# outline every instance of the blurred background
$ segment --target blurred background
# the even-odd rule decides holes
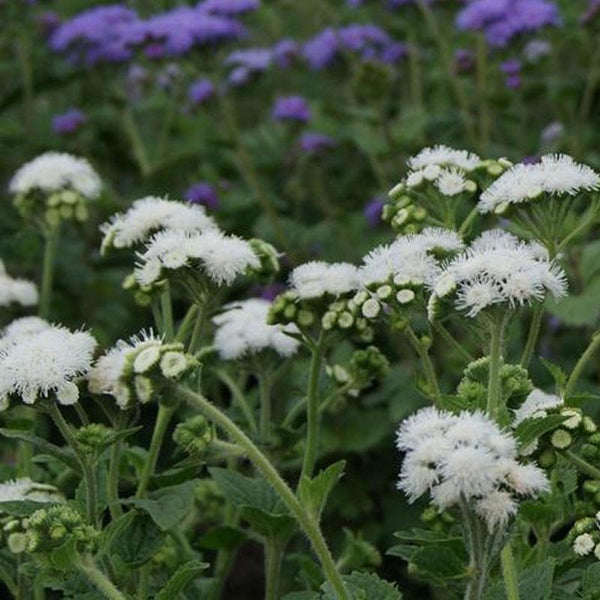
[[[138,306],[120,284],[132,265],[121,257],[100,257],[98,225],[146,194],[204,204],[225,231],[269,240],[284,254],[281,279],[264,287],[232,291],[232,296],[273,296],[280,291],[290,268],[309,259],[357,261],[373,246],[393,238],[393,231],[379,220],[387,190],[404,176],[406,159],[422,147],[440,143],[477,152],[484,158],[504,156],[517,163],[550,152],[566,152],[595,167],[600,167],[600,2],[592,0],[347,0],[205,0],[199,3],[162,0],[138,0],[117,4],[88,0],[0,0],[0,179],[5,196],[0,208],[0,254],[12,274],[37,279],[42,245],[36,233],[22,225],[6,191],[10,176],[22,163],[49,149],[86,156],[103,178],[105,190],[88,224],[64,233],[59,254],[54,319],[71,326],[89,325],[104,346],[151,323],[149,309]],[[325,446],[331,457],[351,456],[347,473],[330,504],[330,535],[342,539],[344,526],[359,531],[383,553],[393,542],[392,532],[418,522],[422,507],[406,505],[395,487],[399,458],[391,445],[396,424],[422,403],[414,363],[403,341],[389,337],[380,342],[393,364],[388,378],[361,398],[333,408],[325,421]],[[543,329],[542,350],[547,357],[576,356],[580,340],[562,336],[562,325],[591,327],[599,317],[600,245],[594,241],[584,247],[583,267],[570,299],[553,310]],[[251,547],[240,553],[231,598],[260,596],[261,558]],[[406,577],[404,562],[384,556],[374,567],[387,579],[399,581]],[[460,360],[443,347],[432,349],[448,372],[460,373]],[[292,386],[306,366],[300,360],[292,367]],[[308,566],[291,562],[285,566],[290,577]],[[414,598],[428,597],[414,581]]]

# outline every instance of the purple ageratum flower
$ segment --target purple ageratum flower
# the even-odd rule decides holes
[[[271,301],[273,301],[275,298],[286,290],[286,286],[284,284],[276,282],[262,286],[257,286],[252,291],[261,298]]]
[[[340,41],[336,32],[333,28],[327,28],[304,44],[302,53],[311,68],[315,70],[319,70],[329,66],[335,60],[340,48]]]
[[[474,69],[475,65],[475,58],[474,54],[471,50],[460,48],[455,51],[454,58],[454,69],[455,73],[466,73],[470,72]]]
[[[197,106],[204,103],[214,96],[215,92],[214,84],[209,79],[202,79],[193,83],[188,90],[188,97],[194,106]]]
[[[184,193],[185,200],[193,204],[200,204],[216,212],[220,207],[220,202],[215,187],[207,182],[199,182],[190,186]]]
[[[521,85],[522,81],[521,76],[521,62],[516,59],[510,59],[512,60],[505,61],[500,64],[500,68],[505,75],[506,75],[505,82],[506,87],[510,89],[518,89]]]
[[[337,142],[332,138],[323,134],[312,132],[306,132],[301,135],[299,142],[299,146],[302,152],[309,154],[315,153],[319,153],[335,146]]]
[[[534,32],[548,26],[558,26],[562,23],[557,5],[549,0],[472,0],[457,16],[457,27],[462,30],[479,30],[484,31],[489,45],[497,47],[505,47],[514,37],[526,33]]]
[[[80,127],[84,125],[87,120],[86,115],[81,111],[77,109],[71,109],[63,113],[55,115],[52,120],[52,128],[54,132],[59,135],[69,135],[75,133]]]
[[[369,225],[373,227],[377,226],[381,221],[381,216],[383,207],[385,203],[383,199],[379,197],[374,197],[365,205],[363,209],[363,213]]]
[[[227,16],[233,16],[257,10],[260,6],[260,0],[205,0],[198,5],[198,8],[209,13]]]
[[[530,155],[524,157],[521,162],[526,165],[531,165],[540,163],[541,158],[537,155]]]
[[[297,95],[282,97],[277,98],[272,109],[272,116],[275,120],[286,121],[294,121],[303,123],[307,123],[311,117],[310,109],[305,99],[301,96]]]
[[[277,63],[280,68],[285,68],[289,67],[293,59],[299,55],[300,51],[300,45],[292,39],[285,38],[274,44],[271,50],[273,60]]]

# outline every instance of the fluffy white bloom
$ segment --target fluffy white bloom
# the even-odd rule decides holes
[[[36,316],[29,316],[13,320],[9,325],[2,330],[0,337],[0,349],[5,348],[13,343],[19,338],[37,334],[52,327],[48,322],[41,318]]]
[[[4,263],[0,259],[0,306],[8,306],[15,303],[25,306],[32,306],[38,303],[38,294],[36,285],[28,280],[17,278],[12,278],[7,272]]]
[[[41,503],[62,502],[64,499],[58,489],[51,485],[35,482],[27,477],[5,481],[0,483],[0,502],[29,501]]]
[[[452,197],[462,193],[467,188],[467,181],[460,171],[456,169],[444,169],[440,174],[435,181],[435,184],[437,188],[443,195]]]
[[[208,278],[218,285],[230,285],[236,277],[253,268],[258,269],[261,262],[248,242],[235,236],[226,235],[218,231],[208,231],[204,233],[190,233],[167,230],[154,235],[146,246],[146,250],[138,256],[140,260],[133,274],[141,285],[150,285],[159,279],[163,269],[172,270],[197,264]]]
[[[443,297],[456,290],[456,308],[466,312],[467,316],[473,317],[486,307],[501,303],[507,303],[512,307],[538,301],[543,301],[549,292],[558,300],[566,294],[566,279],[563,270],[548,259],[546,254],[539,245],[522,242],[510,234],[497,232],[488,232],[474,241],[470,248],[444,265],[437,280],[431,286],[436,297]]]
[[[9,186],[10,192],[16,194],[26,194],[35,190],[39,190],[45,193],[50,193],[66,189],[71,189],[91,201],[99,196],[101,189],[101,181],[97,174],[86,159],[78,157],[65,153],[47,152],[20,167],[11,180]]]
[[[168,200],[163,198],[150,196],[135,201],[129,210],[115,215],[106,223],[101,226],[101,230],[104,235],[103,247],[111,245],[117,248],[127,248],[145,241],[154,233],[165,230],[172,230],[187,233],[216,230],[217,226],[214,220],[206,212],[203,206]]]
[[[18,337],[0,351],[0,398],[6,398],[12,395],[19,396],[25,404],[32,404],[40,397],[47,398],[52,392],[60,404],[74,404],[79,396],[78,388],[72,379],[88,373],[97,341],[88,333],[83,331],[72,332],[61,326],[54,325],[35,334]]]
[[[555,395],[546,393],[538,389],[533,389],[521,406],[514,411],[513,427],[517,426],[525,420],[531,418],[542,418],[547,416],[547,410],[549,410],[561,407],[564,403],[562,399]]]
[[[505,525],[517,509],[517,496],[535,496],[549,488],[548,481],[543,471],[533,464],[520,464],[517,459],[517,443],[512,435],[501,430],[495,422],[481,412],[470,413],[466,411],[456,415],[430,407],[417,412],[402,423],[397,434],[397,447],[406,453],[401,470],[398,488],[405,492],[411,502],[423,494],[429,492],[434,503],[441,508],[448,508],[464,500],[473,504],[475,510],[487,524],[490,531],[499,525]]]
[[[318,298],[326,294],[337,296],[358,289],[358,270],[354,265],[347,263],[329,263],[322,261],[311,261],[295,268],[290,275],[290,288],[302,299]]]
[[[271,302],[258,298],[232,303],[225,306],[225,311],[215,317],[213,321],[217,327],[215,334],[214,344],[223,360],[235,360],[247,355],[270,349],[283,357],[288,357],[294,354],[298,347],[298,341],[285,334],[286,331],[293,332],[298,330],[295,326],[268,325],[267,319]]]
[[[600,186],[600,176],[590,167],[575,162],[569,155],[545,155],[539,163],[530,165],[522,164],[515,165],[509,169],[489,186],[481,195],[478,207],[480,212],[487,213],[494,211],[500,212],[509,205],[522,203],[537,197],[542,193],[573,196],[583,191],[597,190]]]
[[[573,549],[576,554],[580,556],[584,556],[590,554],[594,548],[595,544],[593,537],[589,533],[585,533],[576,537],[573,544]]]
[[[423,169],[431,165],[450,167],[455,167],[467,171],[472,171],[480,165],[481,161],[480,157],[473,153],[463,150],[458,150],[442,145],[437,145],[432,147],[427,147],[423,149],[415,156],[410,158],[407,162],[408,167],[413,170]]]

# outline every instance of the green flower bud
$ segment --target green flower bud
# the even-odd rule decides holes
[[[81,427],[75,432],[75,437],[80,446],[81,451],[87,454],[96,454],[103,448],[112,432],[112,430],[104,425],[99,423],[91,423]]]
[[[550,441],[553,446],[558,449],[566,449],[572,444],[573,440],[571,434],[566,430],[562,429],[558,429],[553,432]]]
[[[213,431],[206,419],[202,416],[194,416],[177,425],[173,434],[173,441],[188,454],[193,455],[203,455],[209,447],[213,439]]]
[[[297,323],[302,327],[308,327],[312,325],[315,319],[313,312],[305,309],[299,309],[297,317]]]
[[[10,552],[14,554],[20,554],[26,551],[28,544],[28,539],[26,533],[16,532],[9,535],[7,542],[8,547]]]

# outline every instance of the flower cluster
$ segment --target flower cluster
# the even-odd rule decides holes
[[[433,408],[426,408],[405,420],[397,433],[397,448],[406,453],[402,467],[398,486],[412,501],[429,491],[434,504],[442,509],[456,506],[463,502],[473,503],[475,511],[486,523],[490,532],[499,527],[505,526],[518,509],[517,500],[522,497],[533,497],[549,489],[549,483],[543,471],[533,464],[521,464],[517,459],[517,442],[510,434],[502,431],[496,423],[481,413],[462,412],[456,415]]]
[[[14,196],[15,205],[23,216],[38,218],[41,210],[48,225],[57,225],[61,220],[74,219],[82,221],[87,218],[87,202],[98,198],[101,191],[101,183],[99,177],[87,160],[65,153],[47,152],[20,167],[10,181],[9,190]]]
[[[213,429],[203,416],[197,415],[177,425],[173,433],[173,440],[178,447],[191,456],[198,457],[204,455],[208,449],[215,436]]]
[[[32,282],[19,278],[12,278],[6,271],[4,263],[0,259],[0,306],[8,306],[14,304],[19,304],[23,306],[32,306],[38,303],[38,294],[36,285]]]
[[[126,410],[138,404],[148,403],[159,394],[167,381],[179,380],[197,366],[196,360],[190,355],[185,353],[182,343],[166,343],[150,334],[143,334],[139,337],[134,337],[128,342],[120,341],[97,360],[88,377],[88,386],[91,393],[112,395],[120,409]]]
[[[430,320],[436,319],[444,301],[453,300],[455,308],[470,317],[478,315],[482,310],[500,304],[506,304],[511,307],[543,301],[549,292],[558,300],[566,294],[566,278],[562,269],[549,259],[547,251],[539,244],[522,242],[509,233],[497,229],[487,231],[473,241],[469,248],[455,258],[444,264],[439,275],[433,283],[428,309]]]
[[[356,396],[363,390],[369,387],[376,381],[384,378],[389,370],[389,362],[377,347],[373,346],[369,346],[363,350],[355,350],[349,360],[346,364],[335,364],[327,368],[327,373],[335,382],[346,393],[351,396]]]
[[[224,311],[213,318],[216,328],[214,344],[221,358],[225,360],[235,360],[258,353],[270,350],[282,357],[288,357],[294,354],[298,348],[298,341],[286,334],[291,333],[297,333],[297,329],[292,325],[285,326],[268,324],[267,320],[271,304],[268,300],[257,298],[232,303],[224,307]]]
[[[61,404],[68,405],[76,403],[79,397],[79,392],[75,380],[89,371],[97,341],[88,333],[84,331],[72,332],[65,327],[53,325],[42,328],[33,334],[13,335],[11,341],[2,345],[0,352],[0,395],[2,406],[6,409],[11,398],[18,398],[26,404],[33,404],[41,399],[54,398]]]

